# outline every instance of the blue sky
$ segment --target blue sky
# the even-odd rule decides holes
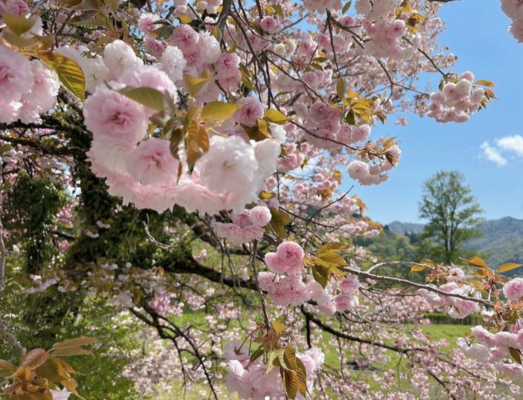
[[[405,128],[391,124],[375,127],[374,134],[399,137],[403,151],[401,163],[391,174],[390,181],[379,186],[363,187],[356,184],[352,193],[360,196],[369,207],[368,216],[381,223],[387,223],[397,220],[405,222],[421,222],[418,217],[418,204],[422,191],[423,182],[439,170],[459,170],[465,174],[468,183],[484,210],[486,219],[495,219],[508,216],[523,218],[523,83],[520,78],[523,68],[523,44],[518,44],[507,31],[510,21],[500,9],[499,0],[462,0],[443,5],[439,14],[447,23],[447,30],[441,37],[440,43],[450,46],[451,53],[459,55],[459,59],[452,71],[459,73],[468,70],[474,71],[476,79],[488,79],[496,84],[495,92],[498,100],[490,104],[488,108],[476,114],[465,124],[439,124],[427,118],[418,118],[413,115],[408,116],[409,123]],[[498,152],[498,163],[487,159],[481,146],[487,141],[492,153]],[[389,122],[394,122],[396,118],[392,116]]]

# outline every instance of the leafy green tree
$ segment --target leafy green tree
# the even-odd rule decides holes
[[[483,220],[480,216],[483,212],[472,193],[471,188],[465,185],[465,178],[462,173],[455,171],[441,171],[425,182],[423,195],[419,205],[419,214],[420,218],[428,220],[423,233],[424,240],[418,244],[429,250],[434,261],[443,262],[447,264],[458,261],[463,254],[463,244],[470,239],[479,237],[483,234],[478,229]]]

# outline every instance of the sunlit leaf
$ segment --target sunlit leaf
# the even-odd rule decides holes
[[[45,62],[48,66],[56,72],[62,85],[78,98],[83,101],[85,98],[85,77],[82,69],[75,61],[56,52],[48,52],[39,54],[41,60]]]
[[[276,195],[277,194],[266,191],[261,191],[258,196],[260,200],[268,200],[275,197]]]
[[[277,321],[273,321],[272,324],[273,328],[277,334],[279,334],[284,331],[284,330],[288,328],[283,324]]]
[[[413,265],[410,270],[411,273],[414,273],[421,272],[427,269],[427,267],[422,265]]]
[[[475,257],[470,258],[467,262],[469,266],[473,266],[483,268],[488,268],[488,267],[484,260],[479,257],[475,256]]]
[[[196,96],[210,80],[210,75],[207,71],[200,77],[194,77],[190,75],[186,74],[184,75],[183,79],[187,90],[192,96]]]
[[[193,120],[189,125],[185,142],[185,149],[187,153],[187,163],[191,169],[199,158],[209,150],[209,138],[207,133],[205,129],[199,124],[197,120]]]
[[[283,124],[291,120],[290,118],[284,115],[284,114],[277,110],[272,109],[268,109],[265,113],[263,119],[268,122],[278,124]]]
[[[498,272],[501,273],[507,272],[521,267],[523,266],[523,264],[509,263],[505,263],[498,268]]]
[[[202,112],[201,117],[206,120],[223,121],[230,119],[234,114],[237,110],[243,107],[243,105],[239,105],[218,101],[214,101],[206,104],[203,108]]]
[[[5,23],[10,30],[14,33],[19,36],[31,30],[37,20],[37,16],[33,16],[29,18],[25,18],[24,16],[17,16],[10,14],[6,12],[2,12],[2,17]]]
[[[338,243],[332,242],[331,243],[327,243],[323,245],[319,248],[317,252],[319,256],[322,253],[334,250],[344,250],[349,249],[350,245],[342,243]]]
[[[347,263],[336,250],[329,250],[318,254],[318,256],[321,260],[334,264],[338,266],[345,266],[348,264]]]
[[[164,108],[164,94],[157,90],[152,88],[146,87],[135,87],[129,86],[119,90],[117,92],[149,108],[153,109],[157,111],[162,111]]]
[[[479,80],[475,82],[476,84],[489,87],[495,87],[495,85],[492,81],[488,80]]]

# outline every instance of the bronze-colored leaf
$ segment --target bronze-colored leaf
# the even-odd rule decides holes
[[[55,343],[50,351],[52,352],[53,350],[65,348],[76,347],[88,345],[93,344],[98,342],[99,341],[95,338],[91,337],[79,337],[81,338],[69,339],[68,339],[58,343]]]
[[[348,265],[347,263],[336,250],[329,250],[318,254],[318,257],[324,261],[334,264],[338,266],[344,266]]]
[[[344,250],[349,249],[350,245],[342,243],[330,242],[323,245],[318,249],[317,254],[320,255],[325,252],[331,251],[334,250]]]
[[[25,354],[21,360],[20,367],[26,367],[32,369],[34,369],[45,363],[49,359],[50,355],[47,351],[41,348],[37,348],[32,350],[31,350]]]
[[[66,370],[63,366],[60,359],[55,357],[51,357],[42,365],[36,371],[39,376],[46,379],[51,382],[56,383],[62,381],[71,379],[71,375]]]
[[[515,361],[519,364],[522,364],[521,354],[519,350],[515,349],[516,348],[509,347],[509,350],[510,354],[514,360]]]
[[[185,142],[185,147],[187,155],[187,161],[190,169],[192,169],[196,161],[209,150],[209,138],[207,133],[205,129],[199,124],[197,120],[193,120],[189,125]]]

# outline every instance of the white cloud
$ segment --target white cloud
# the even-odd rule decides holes
[[[504,151],[509,152],[515,153],[518,157],[523,157],[523,137],[519,135],[515,135],[513,136],[507,136],[497,140],[497,146]]]
[[[500,153],[497,148],[491,146],[488,142],[484,142],[481,146],[481,148],[486,159],[496,164],[501,167],[506,165],[508,161]],[[506,139],[504,138],[500,140]],[[499,140],[498,141],[499,144]]]

